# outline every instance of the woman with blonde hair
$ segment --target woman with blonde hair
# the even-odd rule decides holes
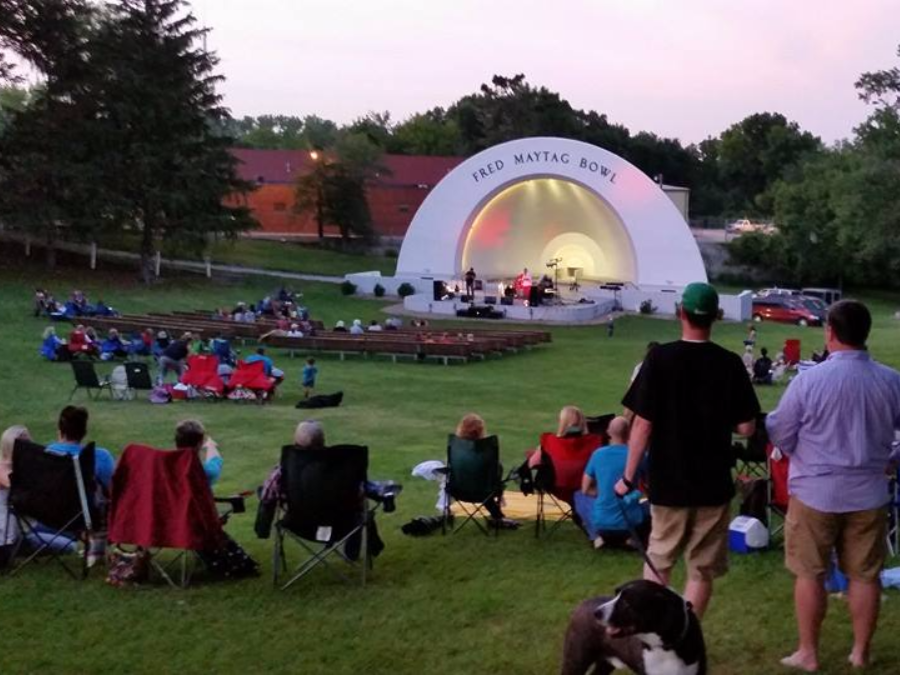
[[[20,439],[25,440],[32,440],[27,427],[16,425],[5,430],[0,438],[0,567],[5,561],[7,548],[17,541],[19,534],[17,524],[8,509],[8,499],[10,483],[9,478],[12,468],[12,457],[15,441]]]

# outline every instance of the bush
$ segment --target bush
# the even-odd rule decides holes
[[[376,297],[380,298],[385,295],[385,288],[378,282],[374,287],[373,292]]]
[[[357,286],[348,280],[346,280],[341,283],[340,288],[341,294],[345,296],[349,296],[356,294]]]
[[[649,299],[645,299],[640,303],[639,308],[639,313],[645,315],[650,315],[655,313],[658,308],[651,303],[653,302]]]
[[[407,282],[403,282],[398,288],[397,293],[402,298],[415,294],[415,289],[411,284]]]
[[[393,248],[388,248],[384,250],[384,257],[391,259],[395,259],[398,258],[398,251]]]

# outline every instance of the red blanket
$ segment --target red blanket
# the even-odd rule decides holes
[[[151,547],[160,547],[193,550],[207,550],[219,546],[223,539],[223,531],[207,479],[196,451],[192,449],[181,449],[170,451],[158,450],[147,446],[132,444],[127,447],[119,461],[112,478],[109,518],[109,538],[111,542]]]

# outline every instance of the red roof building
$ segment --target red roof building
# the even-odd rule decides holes
[[[294,214],[294,186],[297,178],[311,171],[315,161],[307,151],[283,150],[264,150],[236,148],[231,151],[239,161],[239,175],[257,187],[246,196],[246,201],[261,226],[261,232],[270,235],[317,235],[317,226],[313,214]],[[377,176],[368,189],[369,207],[376,236],[403,238],[415,213],[427,195],[445,175],[464,160],[460,157],[385,155],[381,162],[388,171]],[[327,234],[337,234],[330,229]]]

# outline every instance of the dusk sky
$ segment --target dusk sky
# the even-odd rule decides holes
[[[755,111],[780,111],[829,142],[848,136],[867,113],[852,86],[860,72],[897,65],[896,49],[900,40],[900,13],[897,0],[859,0],[853,3],[806,0],[557,0],[194,0],[195,14],[213,29],[208,45],[221,56],[226,102],[236,116],[265,113],[316,114],[343,123],[371,111],[390,110],[395,121],[437,105],[446,106],[496,74],[525,73],[529,81],[559,92],[576,107],[596,109],[633,130],[649,130],[689,142],[702,140]]]

